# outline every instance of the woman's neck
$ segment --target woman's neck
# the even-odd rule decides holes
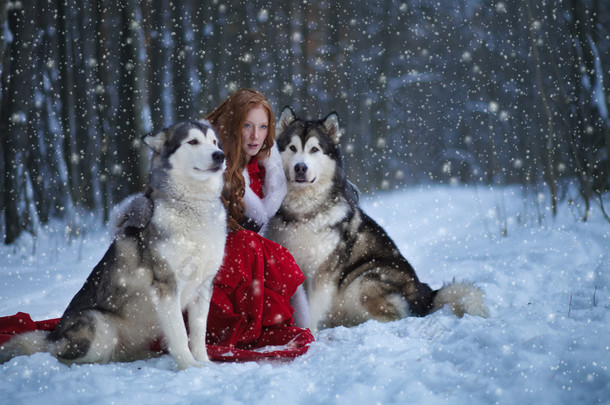
[[[247,156],[249,157],[245,160],[247,161],[246,166],[248,166],[252,165],[255,161],[258,162],[258,157],[256,156]]]

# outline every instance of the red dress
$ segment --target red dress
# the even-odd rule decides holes
[[[228,348],[232,349],[230,355],[242,358],[275,356],[292,357],[305,353],[314,338],[308,329],[294,328],[292,315],[294,311],[289,302],[296,289],[304,280],[304,276],[286,249],[250,231],[242,230],[230,234],[227,238],[224,261],[215,279],[207,331],[208,353],[212,359],[223,360],[215,354],[225,355]],[[279,346],[272,349],[268,346]]]
[[[292,309],[289,301],[299,285],[304,281],[304,276],[287,249],[250,231],[241,230],[230,233],[227,238],[223,263],[214,281],[213,292],[207,326],[207,349],[210,359],[220,361],[243,361],[274,357],[295,357],[305,353],[314,338],[310,331],[293,326]],[[34,322],[29,315],[21,312],[16,315],[0,318],[0,344],[7,341],[15,334],[38,329],[53,330],[60,319]],[[262,177],[255,167],[252,172],[249,167],[251,186],[256,193],[262,196]],[[160,345],[152,348],[159,349]]]

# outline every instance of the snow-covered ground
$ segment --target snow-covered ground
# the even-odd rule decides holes
[[[417,271],[420,278],[435,288],[454,278],[472,280],[484,289],[492,315],[489,319],[466,316],[460,320],[444,310],[423,318],[409,318],[386,324],[371,321],[354,328],[336,328],[322,331],[306,355],[291,361],[273,361],[241,363],[215,363],[203,368],[176,372],[170,356],[124,364],[65,366],[47,354],[19,357],[0,366],[0,402],[14,404],[64,403],[113,404],[157,403],[272,404],[493,404],[589,404],[610,402],[610,226],[595,203],[589,222],[579,222],[580,207],[561,205],[558,217],[552,220],[543,196],[525,199],[518,188],[491,189],[455,187],[421,188],[362,197],[365,210],[385,227]],[[90,230],[67,241],[63,227],[57,224],[41,233],[36,241],[25,236],[14,246],[0,248],[0,317],[21,311],[30,313],[35,320],[58,317],[110,243],[108,233],[88,220]]]

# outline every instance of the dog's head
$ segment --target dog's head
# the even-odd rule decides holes
[[[341,133],[338,116],[334,111],[324,118],[317,120],[309,121],[298,118],[290,107],[285,107],[278,122],[278,134],[277,143],[281,156],[289,187],[321,187],[333,184],[333,179],[342,169],[341,155],[339,142]]]
[[[178,123],[160,131],[147,134],[142,137],[143,142],[154,151],[151,168],[151,173],[160,172],[171,173],[174,178],[190,181],[203,181],[213,178],[222,178],[222,173],[226,167],[225,154],[220,148],[219,142],[215,132],[207,121],[193,121]]]

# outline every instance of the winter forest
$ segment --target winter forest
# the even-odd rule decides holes
[[[608,115],[610,72],[610,3],[604,0],[518,0],[290,1],[88,0],[1,0],[0,5],[0,191],[0,227],[5,245],[54,218],[72,221],[78,212],[108,213],[114,204],[129,194],[141,190],[148,168],[148,156],[139,136],[179,120],[200,118],[238,87],[254,87],[268,96],[277,114],[287,104],[303,117],[318,118],[337,110],[344,130],[342,144],[348,176],[364,193],[426,183],[499,185],[520,184],[524,193],[543,194],[554,212],[559,201],[577,201],[582,219],[610,186],[610,120]]]

